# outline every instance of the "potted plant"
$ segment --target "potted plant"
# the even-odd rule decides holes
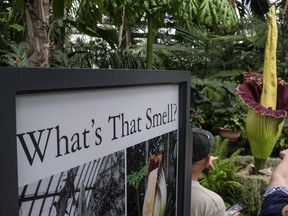
[[[223,138],[228,138],[230,142],[231,143],[236,142],[241,135],[242,131],[246,130],[245,129],[246,109],[246,105],[245,107],[241,101],[238,102],[232,106],[224,108],[215,109],[214,118],[215,127],[218,131],[219,135]]]
[[[237,133],[239,137],[245,129],[245,123],[247,111],[247,106],[245,106],[240,98],[236,93],[236,89],[238,81],[235,79],[231,80],[223,76],[221,77],[211,77],[203,79],[195,77],[192,78],[191,87],[191,101],[192,101],[190,113],[190,123],[192,127],[202,127],[214,133],[212,134],[218,134],[224,138],[226,138],[222,131],[226,133],[230,131]],[[234,142],[233,137],[231,141]],[[221,131],[219,134],[219,129]]]

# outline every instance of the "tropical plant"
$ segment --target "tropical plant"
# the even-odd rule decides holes
[[[24,28],[20,19],[19,15],[16,13],[15,12],[13,8],[11,8],[12,5],[8,3],[10,2],[5,1],[1,3],[0,4],[0,25],[1,29],[0,40],[0,44],[4,43],[2,42],[6,43],[5,41],[8,39],[8,41],[16,40],[20,37],[22,40],[21,35],[21,34],[24,30]],[[8,38],[5,39],[4,36],[6,35],[9,36],[9,40]]]
[[[242,188],[241,184],[234,179],[234,174],[240,169],[235,164],[235,160],[242,150],[243,149],[239,149],[233,153],[230,157],[227,157],[228,153],[228,149],[229,139],[222,139],[218,134],[215,138],[216,143],[211,153],[212,156],[218,157],[218,159],[213,162],[214,166],[215,166],[215,170],[210,170],[208,174],[203,173],[200,177],[200,184],[209,189],[219,194],[223,198],[225,203],[231,205],[237,201],[239,192]]]
[[[246,116],[246,108],[239,97],[236,93],[237,79],[233,81],[228,80],[232,77],[230,72],[230,76],[224,76],[225,72],[216,76],[212,76],[209,78],[201,79],[195,76],[192,76],[191,99],[192,103],[191,108],[191,124],[202,124],[202,127],[209,130],[214,132],[215,134],[218,132],[218,128],[223,127],[234,129],[244,129],[244,124]],[[234,76],[235,78],[242,73],[237,72]]]
[[[1,1],[0,4],[0,30],[1,28],[0,35],[0,66],[10,66],[14,67],[18,65],[14,63],[17,63],[16,58],[9,57],[9,60],[7,60],[7,54],[11,53],[15,54],[15,46],[23,46],[19,44],[26,39],[22,36],[24,35],[23,30],[24,32],[23,22],[20,15],[16,13],[14,7],[15,9],[14,4],[8,1]]]
[[[205,0],[183,1],[179,0],[177,1],[173,1],[173,8],[178,8],[172,14],[177,22],[183,23],[183,27],[187,29],[192,29],[194,24],[201,26],[205,26],[214,31],[220,33],[234,31],[237,29],[238,21],[237,16],[232,4],[227,0],[220,1],[214,0]]]
[[[204,26],[193,25],[192,29],[186,29],[177,25],[175,26],[176,34],[171,40],[166,40],[168,45],[162,45],[154,46],[154,51],[157,55],[157,64],[162,61],[162,65],[169,69],[187,70],[191,71],[193,75],[203,78],[218,74],[221,75],[230,73],[233,77],[237,72],[250,71],[260,71],[263,66],[263,48],[265,47],[266,29],[266,23],[257,19],[251,19],[242,25],[243,29],[233,34],[229,34],[223,35],[217,34]]]
[[[175,20],[182,26],[190,27],[195,23],[207,26],[211,28],[216,26],[216,29],[228,30],[228,31],[237,26],[237,19],[236,14],[229,2],[230,1],[225,0],[220,2],[218,1],[205,1],[201,0],[193,1],[182,1],[160,0],[154,1],[144,1],[144,3],[140,3],[137,8],[144,8],[145,16],[147,20],[147,44],[146,67],[148,69],[152,69],[152,64],[153,42],[155,34],[154,32],[155,28],[159,28],[159,23],[164,23],[165,13],[167,12],[172,15]]]
[[[238,87],[237,91],[244,103],[249,107],[247,116],[246,127],[247,134],[255,164],[257,169],[263,169],[266,161],[270,155],[280,135],[284,124],[284,120],[287,115],[287,110],[286,103],[287,105],[288,84],[282,80],[277,78],[277,70],[276,66],[277,56],[276,57],[278,35],[275,11],[275,6],[272,4],[268,16],[268,30],[265,48],[265,56],[264,61],[263,74],[251,73],[245,73],[245,82]]]
[[[195,109],[191,109],[192,111],[191,110],[190,120],[190,124],[191,128],[202,128],[202,127],[205,123],[205,114],[204,110],[200,110],[199,108]]]
[[[79,61],[75,61],[75,58],[69,58],[69,55],[64,51],[59,50],[61,49],[57,49],[55,50],[50,50],[49,55],[49,61],[50,67],[65,68],[77,68],[79,67],[78,62]]]
[[[109,47],[112,49],[116,48],[117,40],[117,30],[111,24],[118,26],[121,15],[120,13],[123,7],[121,2],[115,2],[113,5],[112,2],[99,1],[83,0],[74,0],[75,4],[69,6],[72,7],[70,11],[69,16],[64,16],[64,4],[59,8],[59,2],[54,1],[54,7],[58,8],[59,12],[55,18],[63,18],[64,22],[68,23],[77,30],[75,33],[79,33],[90,37],[93,39],[98,38],[102,39],[104,43],[107,43],[107,47]],[[104,18],[107,14],[110,17]],[[62,11],[60,14],[60,9]]]
[[[141,48],[131,48],[127,50],[121,50],[107,49],[107,44],[102,41],[98,39],[92,39],[88,42],[86,42],[80,38],[77,38],[74,42],[67,45],[63,52],[57,48],[52,50],[52,56],[54,52],[59,52],[64,54],[76,67],[76,65],[81,68],[101,68],[136,69],[145,69],[145,51]],[[51,67],[59,66],[54,64],[53,58],[50,58],[51,63]]]
[[[146,176],[147,172],[148,165],[145,165],[137,172],[132,171],[127,177],[127,180],[128,184],[132,186],[136,191],[137,203],[138,215],[141,215],[140,210],[140,206],[139,195],[138,188],[140,183],[144,178]]]
[[[223,57],[219,56],[218,62],[224,65],[230,64],[246,66],[251,72],[258,64],[258,60],[261,59],[262,51],[257,48],[257,42],[261,42],[258,32],[254,29],[247,28],[247,25],[255,25],[255,23],[251,18],[248,6],[254,9],[257,5],[254,0],[222,1],[209,1],[205,0],[187,1],[154,1],[154,4],[147,1],[121,1],[99,0],[95,1],[89,0],[71,0],[69,1],[53,1],[52,8],[52,14],[48,15],[51,21],[44,26],[49,28],[43,34],[48,31],[51,41],[58,45],[65,43],[70,35],[69,28],[79,33],[102,39],[107,43],[109,48],[118,45],[117,49],[122,49],[122,44],[127,50],[135,42],[135,37],[139,37],[139,32],[145,32],[140,34],[146,38],[147,23],[145,21],[145,8],[150,8],[154,13],[157,9],[157,15],[154,19],[155,26],[153,39],[155,43],[159,33],[155,31],[156,28],[161,27],[167,28],[176,24],[186,30],[188,29],[193,31],[195,24],[202,26],[207,26],[210,32],[215,32],[222,35],[233,32],[230,36],[242,33],[248,36],[256,36],[250,44],[245,40],[234,40],[238,43],[231,43],[238,51],[226,48],[221,51],[231,50],[226,56],[236,60],[232,62]],[[4,17],[12,17],[7,13],[15,15],[15,23],[11,23],[11,19],[4,27],[0,23],[2,31],[0,38],[7,40],[6,36],[13,40],[15,33],[11,34],[11,27],[15,30],[16,25],[23,26],[28,26],[28,23],[22,25],[23,20],[28,22],[29,18],[20,17],[18,11],[22,14],[29,15],[29,10],[35,6],[26,4],[28,12],[26,12],[25,8],[24,0],[8,0],[0,3],[1,13],[3,10]],[[168,57],[174,59],[177,63],[164,57],[164,62],[160,64],[153,62],[153,68],[168,69],[179,68],[190,69],[191,65],[196,66],[202,66],[198,63],[206,61],[209,66],[209,61],[203,57],[202,53],[210,49],[203,49],[197,53],[198,46],[192,46],[196,49],[194,54],[181,50],[175,51]],[[282,14],[282,18],[280,24],[283,31],[283,41],[281,51],[281,67],[285,73],[286,42],[287,38],[285,34],[286,24],[285,5],[285,1],[278,1],[279,10]],[[58,33],[53,32],[52,26],[54,22],[64,23]],[[40,47],[44,51],[49,53],[49,41]],[[237,19],[235,9],[240,15],[240,29],[233,27],[237,27]],[[44,24],[43,20],[41,21],[42,14],[38,14],[38,9],[34,8],[39,22]],[[39,8],[44,8],[46,13],[46,5],[45,1],[39,1]],[[163,20],[168,18],[162,11],[169,12],[170,21],[165,24]],[[54,41],[56,34],[61,36],[61,41]],[[266,9],[267,3],[260,2],[261,8]],[[159,60],[158,55],[153,55],[153,61]],[[177,39],[177,43],[183,41],[173,35],[173,40]],[[37,30],[35,28],[34,37],[37,38]],[[33,51],[28,43],[27,49]],[[194,61],[189,61],[192,56],[194,56]],[[20,10],[9,10],[16,7]],[[261,10],[262,16],[265,12],[265,10]],[[14,41],[18,43],[24,39]],[[266,28],[257,28],[263,31]],[[165,37],[168,35],[162,34],[161,37]],[[33,20],[30,13],[31,20],[33,25]],[[165,50],[171,48],[165,46]],[[200,70],[194,69],[190,71],[198,71]],[[6,31],[8,25],[10,30]],[[155,46],[153,46],[153,53],[155,50]],[[258,11],[253,9],[254,13]],[[163,50],[163,46],[159,49]],[[236,54],[239,58],[235,57]]]
[[[16,42],[11,42],[10,45],[10,50],[0,50],[0,54],[1,52],[3,53],[2,58],[2,64],[11,67],[25,67],[26,65],[26,44],[25,42],[21,42],[18,44],[14,43]]]
[[[212,27],[217,27],[214,29],[228,30],[237,25],[237,19],[236,14],[228,0],[222,1],[190,1],[186,2],[180,1],[163,0],[151,1],[146,0],[142,1],[132,0],[122,1],[98,0],[94,1],[88,0],[52,1],[52,17],[49,13],[49,0],[40,0],[37,4],[40,7],[36,7],[36,1],[25,4],[25,0],[10,0],[15,3],[21,14],[25,14],[25,22],[28,46],[27,47],[28,66],[49,66],[48,60],[50,43],[49,38],[51,30],[49,24],[62,18],[66,24],[68,23],[83,34],[103,39],[108,43],[110,48],[117,48],[122,49],[122,44],[126,45],[126,49],[130,47],[132,33],[143,27],[147,41],[146,58],[146,69],[152,69],[152,46],[155,40],[156,29],[160,27],[166,27],[164,22],[167,12],[170,13],[180,26],[191,26],[195,23]],[[66,38],[66,30],[62,27],[61,36]],[[61,43],[65,40],[61,39]],[[126,43],[122,43],[125,39]],[[39,61],[36,65],[35,61]],[[188,17],[194,19],[187,19]],[[33,44],[33,37],[35,39]],[[49,23],[49,17],[51,22]]]
[[[239,131],[237,130],[245,131],[245,127],[247,111],[247,107],[240,101],[239,101],[229,107],[226,107],[215,109],[214,117],[213,119],[215,128],[223,128],[232,131]]]

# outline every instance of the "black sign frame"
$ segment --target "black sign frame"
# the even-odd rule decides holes
[[[0,143],[0,215],[19,215],[18,194],[17,159],[16,134],[16,107],[15,98],[17,94],[33,93],[40,92],[69,91],[83,89],[108,88],[132,86],[139,86],[171,84],[179,84],[179,145],[177,171],[177,197],[176,214],[180,216],[185,215],[190,215],[191,175],[191,158],[192,146],[188,144],[190,139],[189,132],[190,94],[190,72],[186,71],[163,71],[141,70],[121,70],[99,69],[71,69],[15,68],[0,68],[0,91],[1,99],[0,126],[1,130]]]

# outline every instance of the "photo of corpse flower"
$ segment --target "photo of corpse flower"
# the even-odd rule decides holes
[[[177,153],[178,143],[177,130],[173,131],[143,142],[127,149],[126,153],[127,155],[127,215],[135,215],[142,216],[151,215],[156,216],[175,215],[176,207],[176,181]]]
[[[163,170],[160,166],[161,165],[162,155],[153,155],[149,157],[148,173],[147,174],[148,178],[146,190],[143,207],[143,215],[165,215],[166,204],[167,200],[167,193],[166,182]]]

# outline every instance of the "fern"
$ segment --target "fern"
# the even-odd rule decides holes
[[[215,145],[211,153],[213,156],[218,157],[219,160],[215,161],[215,165],[217,164],[223,159],[227,158],[227,156],[229,140],[227,139],[221,140],[223,139],[219,136],[215,136]]]
[[[224,141],[218,134],[215,138],[216,143],[211,155],[219,158],[213,162],[214,166],[215,166],[215,170],[211,170],[207,175],[203,173],[200,177],[200,184],[209,189],[219,194],[229,206],[237,201],[237,196],[242,188],[242,185],[238,182],[234,180],[234,175],[238,170],[240,168],[235,165],[235,160],[242,150],[243,149],[239,149],[233,153],[229,158],[228,155],[228,146],[229,142],[228,139],[224,139]]]

